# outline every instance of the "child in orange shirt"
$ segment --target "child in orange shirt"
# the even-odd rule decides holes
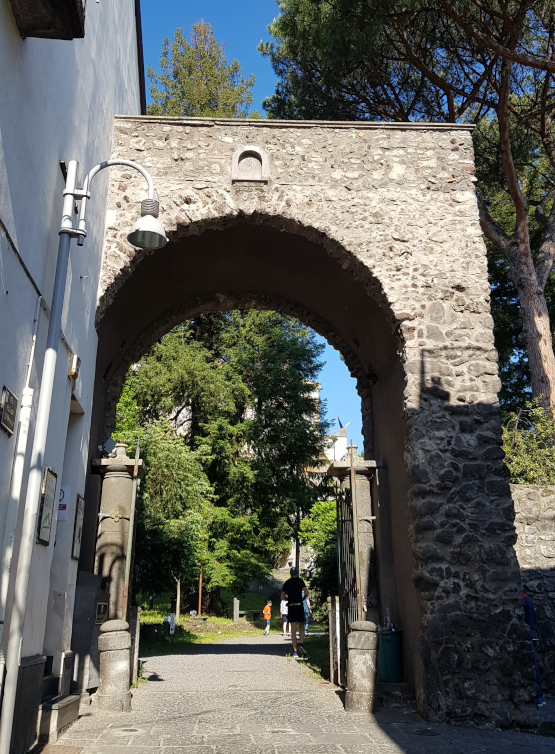
[[[266,621],[266,625],[264,631],[264,635],[269,636],[271,616],[271,612],[272,602],[268,600],[266,605],[263,609],[263,616]]]

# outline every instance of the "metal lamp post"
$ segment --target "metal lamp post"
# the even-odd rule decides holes
[[[88,174],[81,189],[76,184],[78,161],[70,161],[68,165],[63,207],[58,254],[46,348],[41,381],[26,500],[15,579],[15,588],[9,628],[6,656],[6,674],[0,724],[0,752],[10,752],[25,614],[38,509],[41,492],[42,478],[54,383],[71,239],[77,237],[78,245],[82,245],[87,234],[85,218],[87,202],[90,197],[89,186],[95,175],[103,169],[115,165],[124,165],[138,170],[146,179],[148,188],[147,197],[141,204],[141,217],[131,230],[128,239],[133,245],[147,249],[159,249],[168,242],[163,226],[157,220],[159,206],[154,197],[154,186],[151,176],[142,166],[128,160],[109,160],[95,166]],[[72,218],[75,201],[81,202],[78,227],[74,227]]]

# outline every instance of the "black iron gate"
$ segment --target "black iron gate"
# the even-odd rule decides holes
[[[340,653],[339,680],[341,685],[347,686],[347,664],[348,660],[347,637],[351,623],[362,618],[362,603],[360,573],[360,565],[358,547],[358,518],[356,498],[356,481],[354,464],[350,467],[350,488],[339,491],[337,498],[337,513],[338,565],[340,604]]]

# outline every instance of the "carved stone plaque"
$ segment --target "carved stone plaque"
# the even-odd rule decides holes
[[[269,164],[267,155],[263,150],[255,146],[245,146],[238,149],[233,155],[231,175],[233,184],[248,186],[255,186],[268,183],[269,175]]]
[[[238,180],[261,180],[262,172],[262,163],[258,155],[252,155],[248,153],[240,158],[238,168]]]

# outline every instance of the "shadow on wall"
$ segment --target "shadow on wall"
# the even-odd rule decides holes
[[[544,692],[553,694],[555,690],[555,568],[537,569],[521,569],[523,591],[531,597],[534,604],[538,642],[536,646],[536,652],[542,678]],[[555,540],[555,514],[548,520]],[[555,487],[549,487],[553,495],[555,501]],[[540,554],[545,545],[540,545],[538,549]],[[553,544],[548,544],[551,548],[553,548]]]
[[[103,546],[99,547],[97,551],[97,560],[96,573],[102,577],[102,589],[108,591],[109,597],[108,620],[119,619],[119,611],[122,604],[125,579],[125,574],[126,558],[124,554],[118,554],[118,549],[121,553],[121,547],[114,546],[113,542]]]
[[[412,499],[409,503],[410,530],[415,566],[412,579],[421,599],[422,625],[420,640],[423,682],[428,702],[429,720],[472,721],[479,725],[495,719],[496,725],[531,724],[535,714],[529,631],[523,620],[520,571],[514,548],[517,540],[514,509],[502,445],[499,407],[492,400],[497,391],[497,365],[486,360],[492,349],[465,345],[459,348],[448,346],[421,352],[419,359],[408,363],[407,369],[421,378],[410,385],[409,433],[412,437]]]
[[[539,668],[541,673],[544,693],[553,694],[555,690],[555,568],[545,569],[546,570],[534,569],[521,571],[524,592],[532,598],[534,605],[536,624],[536,630],[538,641],[536,646]],[[555,531],[555,525],[552,517],[551,522],[553,530]],[[552,487],[553,492],[555,496],[555,488]]]
[[[517,537],[515,548],[521,571],[524,591],[533,599],[535,609],[538,638],[537,650],[545,691],[553,693],[555,689],[555,486],[527,485],[510,485],[515,507],[515,522]]]

